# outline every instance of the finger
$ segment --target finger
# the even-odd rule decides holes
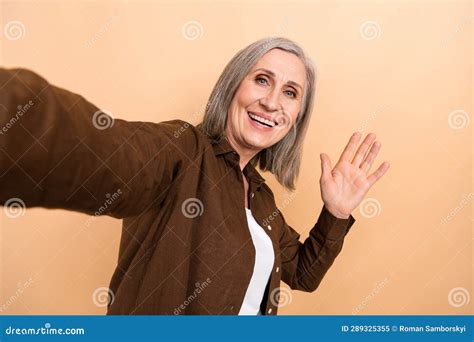
[[[366,153],[371,145],[374,141],[376,137],[377,136],[373,133],[369,133],[366,137],[363,142],[359,147],[351,163],[357,167],[360,167]]]
[[[370,186],[371,186],[381,178],[389,168],[390,167],[390,163],[388,162],[383,162],[379,167],[374,173],[367,178],[369,182]]]
[[[360,167],[360,169],[365,172],[363,173],[368,173],[379,151],[381,147],[381,143],[379,141],[375,141],[372,146],[364,161],[362,163]]]
[[[321,179],[323,180],[330,179],[331,175],[332,165],[329,157],[325,154],[321,153],[320,155],[322,172]]]
[[[346,161],[350,162],[360,138],[360,132],[355,132],[351,137],[339,159],[338,163],[342,161]]]

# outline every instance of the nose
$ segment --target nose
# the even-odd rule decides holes
[[[275,111],[279,109],[279,103],[278,101],[279,95],[278,91],[274,88],[273,89],[260,99],[260,103],[264,106],[267,111]]]

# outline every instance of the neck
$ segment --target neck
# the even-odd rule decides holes
[[[239,161],[239,165],[242,172],[243,170],[248,163],[259,151],[254,150],[241,147],[235,142],[231,136],[228,136],[227,140],[234,150],[238,153],[240,158]]]

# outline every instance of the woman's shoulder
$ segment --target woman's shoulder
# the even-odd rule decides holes
[[[151,130],[152,130],[155,135],[160,138],[165,137],[170,143],[186,150],[205,149],[210,144],[206,136],[193,124],[181,119],[172,119],[153,123],[144,126]]]
[[[166,120],[158,122],[144,122],[149,124],[150,128],[158,129],[162,131],[167,134],[169,133],[172,137],[178,138],[183,135],[188,131],[194,133],[198,129],[194,125],[186,121],[179,119],[173,119],[169,120]]]

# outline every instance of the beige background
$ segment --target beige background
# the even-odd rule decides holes
[[[1,64],[8,67],[19,66],[33,69],[55,84],[80,94],[117,117],[133,120],[160,121],[177,118],[197,123],[212,88],[225,65],[238,50],[263,36],[282,35],[299,42],[320,68],[315,108],[306,144],[301,176],[297,184],[298,192],[288,196],[270,175],[265,174],[289,223],[306,238],[322,206],[319,188],[320,167],[319,152],[325,152],[336,162],[352,131],[375,132],[383,146],[375,166],[388,159],[391,169],[368,193],[365,201],[352,213],[357,221],[347,237],[342,252],[316,292],[283,291],[281,314],[472,314],[473,222],[472,199],[472,3],[468,1],[386,1],[292,2],[258,1],[249,2],[175,1],[15,2],[3,1],[1,5]],[[121,221],[106,217],[95,219],[90,224],[86,215],[58,210],[28,209],[22,217],[10,218],[1,210],[1,270],[0,306],[2,314],[103,314],[107,310],[92,297],[95,290],[108,285],[117,260]],[[190,20],[198,22],[187,31],[183,29]]]

